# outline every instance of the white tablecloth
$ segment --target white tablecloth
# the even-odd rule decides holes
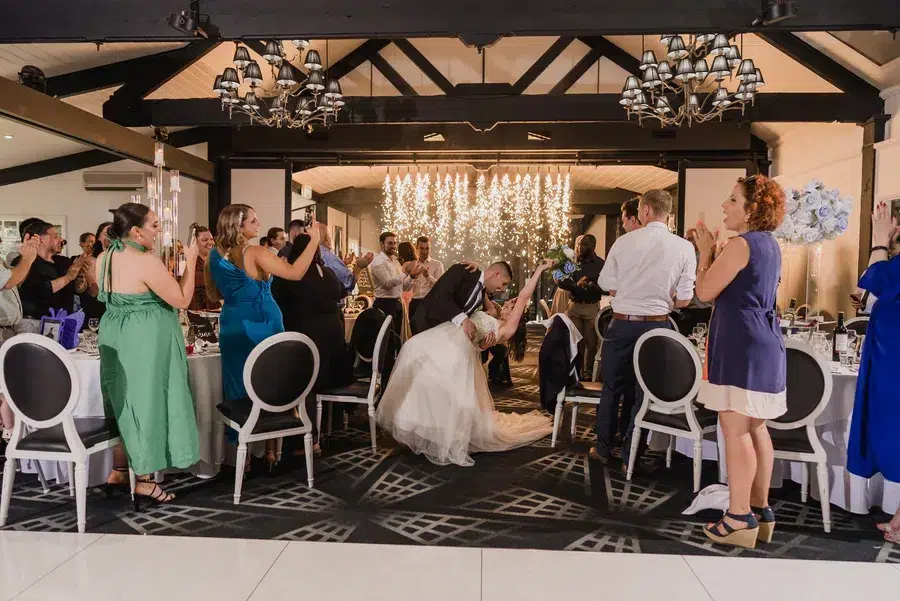
[[[831,503],[853,513],[868,514],[871,507],[879,506],[888,513],[894,513],[900,506],[900,484],[886,481],[879,475],[867,480],[849,473],[846,469],[850,424],[856,392],[857,374],[831,362],[833,382],[832,395],[822,414],[816,419],[816,427],[828,458]],[[786,477],[800,484],[802,476],[801,464],[797,462],[776,461],[772,482],[772,488],[781,487]],[[717,447],[713,441],[703,441],[703,460],[717,460]],[[676,443],[676,451],[689,457],[693,456],[692,441],[680,437]],[[725,483],[727,473],[725,465],[724,443],[719,429],[718,449],[721,454],[720,469],[720,481]],[[818,482],[814,466],[810,465],[810,495],[818,501]]]
[[[209,477],[217,472],[224,456],[224,442],[223,427],[219,420],[216,405],[223,400],[221,361],[219,354],[195,355],[188,356],[191,385],[194,400],[199,437],[200,462],[191,467],[190,471],[198,476]],[[100,381],[100,358],[77,352],[72,354],[80,381],[81,395],[74,411],[74,417],[95,417],[104,415]],[[112,467],[112,450],[94,454],[88,465],[88,486],[95,486],[105,482]],[[41,466],[48,481],[55,480],[59,483],[68,483],[67,465],[63,462],[42,461]],[[22,467],[24,472],[37,472],[31,461],[24,461]]]

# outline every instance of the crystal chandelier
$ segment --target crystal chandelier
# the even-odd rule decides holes
[[[701,123],[716,119],[722,120],[724,113],[730,110],[740,110],[742,115],[747,104],[752,104],[758,89],[765,84],[762,74],[751,59],[742,58],[740,49],[724,34],[707,34],[688,37],[687,45],[682,35],[664,34],[659,40],[667,48],[666,59],[659,61],[652,50],[644,50],[640,64],[641,76],[628,76],[619,102],[627,110],[629,119],[635,114],[639,122],[645,119],[656,119],[664,126],[679,126],[683,124]],[[739,81],[735,93],[730,93],[725,83],[726,79]]]
[[[263,88],[263,74],[259,64],[251,58],[248,48],[237,43],[233,60],[234,67],[227,67],[222,75],[216,76],[213,89],[231,119],[235,112],[249,116],[252,123],[257,123],[276,128],[304,128],[308,130],[316,123],[328,126],[334,122],[345,103],[339,82],[334,79],[326,80],[321,59],[318,51],[311,49],[307,51],[305,59],[301,61],[302,52],[310,45],[308,40],[291,40],[298,53],[292,57],[287,56],[281,43],[277,41],[268,41],[263,57],[270,67],[275,84],[275,89]],[[239,90],[242,82],[250,85],[250,90],[241,97]],[[308,74],[302,79],[301,65],[308,69]]]

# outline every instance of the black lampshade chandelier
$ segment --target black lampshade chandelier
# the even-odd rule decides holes
[[[339,82],[335,79],[328,79],[318,51],[311,49],[306,52],[306,57],[301,62],[302,52],[310,46],[308,40],[291,40],[292,45],[297,49],[296,55],[288,58],[280,41],[267,41],[263,58],[269,64],[275,83],[275,89],[263,88],[263,75],[260,65],[252,59],[247,47],[237,43],[233,60],[234,67],[227,67],[222,75],[216,76],[213,89],[232,119],[235,112],[249,116],[252,123],[257,123],[276,128],[310,128],[316,124],[329,126],[334,122],[345,103]],[[241,96],[239,90],[242,83],[248,84],[251,89]],[[300,68],[305,66],[306,74]]]
[[[743,113],[747,105],[752,104],[758,91],[765,83],[761,70],[756,68],[752,59],[742,58],[741,49],[724,34],[707,34],[688,37],[688,43],[682,35],[663,34],[659,41],[667,48],[666,59],[659,61],[652,50],[644,50],[640,66],[641,76],[627,76],[619,103],[628,111],[629,120],[633,114],[640,120],[654,119],[664,126],[679,126],[683,124],[701,123],[716,119],[721,120],[727,111],[739,110]],[[726,80],[739,82],[733,94],[728,90]]]

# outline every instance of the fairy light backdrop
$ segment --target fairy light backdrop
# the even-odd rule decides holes
[[[569,217],[572,194],[569,172],[554,169],[550,171],[496,174],[482,172],[475,176],[474,188],[470,188],[470,179],[466,173],[388,172],[383,183],[383,208],[384,228],[398,234],[399,239],[413,241],[420,236],[428,236],[441,254],[472,258],[479,262],[520,257],[530,268],[546,249],[556,244],[570,242]]]

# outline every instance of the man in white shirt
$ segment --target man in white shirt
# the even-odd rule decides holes
[[[402,292],[412,289],[413,281],[421,272],[422,268],[416,264],[408,274],[404,272],[397,257],[397,249],[398,243],[396,235],[391,232],[383,232],[380,237],[381,252],[373,260],[371,266],[372,282],[375,289],[375,297],[374,306],[392,317],[392,327],[394,335],[390,338],[383,374],[385,383],[389,377],[400,345],[403,322],[403,308],[401,300]]]
[[[621,211],[622,226],[626,233],[629,233],[642,227],[638,217],[640,197],[635,197],[622,204]]]
[[[590,453],[593,459],[606,463],[610,461],[615,438],[620,396],[626,396],[623,421],[627,426],[622,457],[627,460],[634,417],[643,395],[638,391],[633,361],[633,353],[636,342],[644,333],[657,328],[671,328],[668,318],[673,308],[686,307],[693,298],[696,273],[696,260],[693,246],[690,242],[668,231],[666,220],[672,209],[672,199],[669,193],[662,190],[652,190],[641,196],[638,212],[641,227],[618,238],[610,250],[598,281],[600,287],[611,292],[614,317],[603,343],[600,369],[604,384],[601,400],[597,410],[597,443]],[[629,395],[634,395],[633,406],[629,407]]]
[[[426,236],[422,236],[417,239],[416,249],[419,263],[423,269],[419,277],[415,278],[412,285],[413,294],[410,302],[408,315],[411,323],[416,311],[428,293],[443,273],[444,269],[441,262],[431,257],[430,252],[430,241]]]

